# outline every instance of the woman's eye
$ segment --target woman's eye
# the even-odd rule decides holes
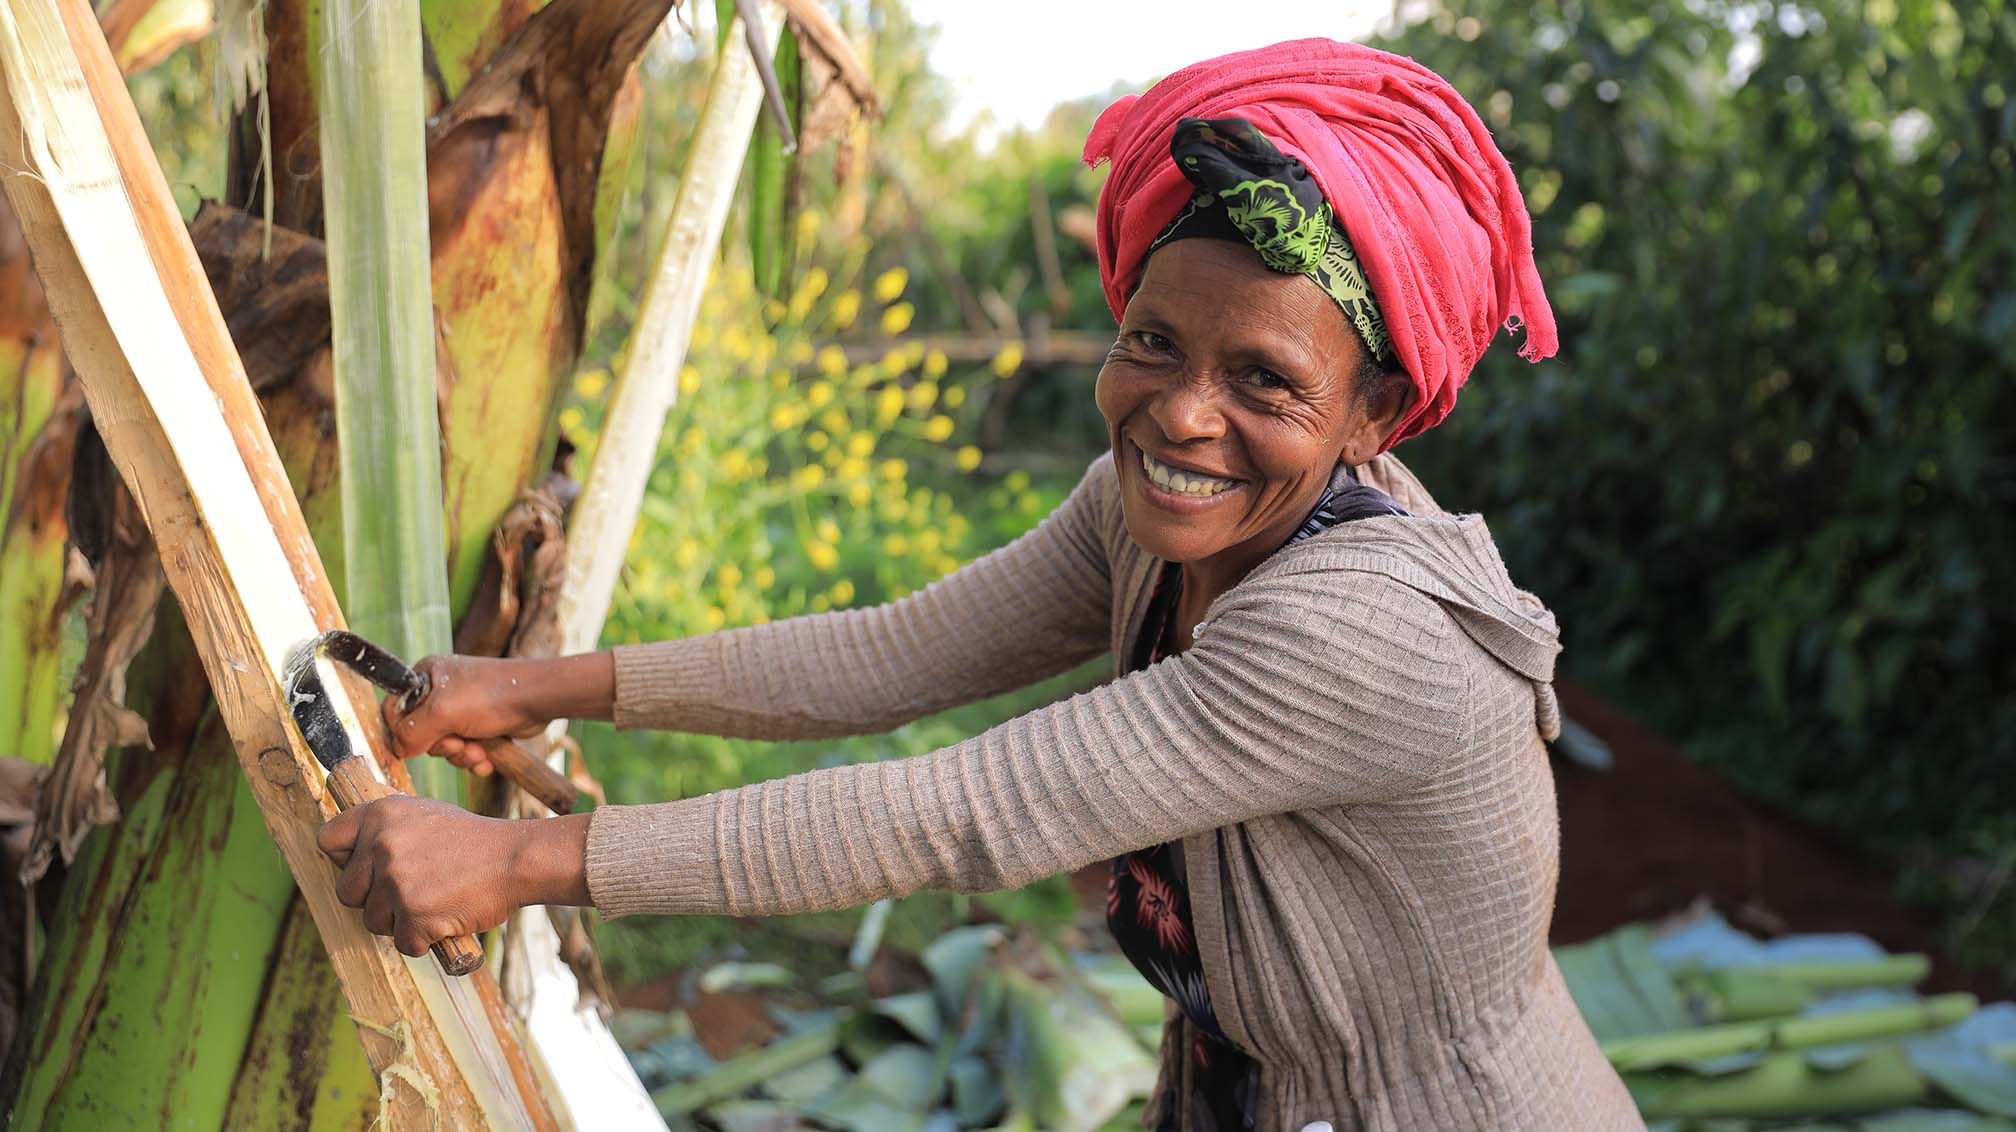
[[[1145,349],[1157,353],[1169,353],[1174,351],[1174,343],[1163,335],[1147,331],[1137,331],[1134,335],[1135,342]]]
[[[1265,369],[1253,369],[1247,376],[1248,383],[1260,389],[1271,390],[1286,389],[1289,385],[1287,379],[1273,371]]]

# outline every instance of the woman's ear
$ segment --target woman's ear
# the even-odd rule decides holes
[[[1340,457],[1343,463],[1355,467],[1368,463],[1380,452],[1386,440],[1399,426],[1416,399],[1416,388],[1403,372],[1394,371],[1382,374],[1374,394],[1357,407],[1361,415],[1346,438]]]

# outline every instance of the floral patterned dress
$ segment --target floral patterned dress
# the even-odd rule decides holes
[[[1259,1079],[1257,1063],[1225,1036],[1214,1014],[1197,947],[1180,842],[1172,841],[1117,856],[1111,863],[1106,908],[1109,927],[1123,953],[1152,985],[1173,1000],[1197,1033],[1190,1052],[1192,1092],[1187,1106],[1167,1106],[1171,1121],[1180,1107],[1188,1110],[1189,1126],[1180,1132],[1250,1132],[1255,1126]],[[1171,562],[1162,569],[1126,671],[1138,672],[1173,654],[1175,613],[1183,584],[1180,564]],[[1407,513],[1382,492],[1349,479],[1327,492],[1284,547],[1346,521]],[[1158,1132],[1179,1132],[1172,1124]]]

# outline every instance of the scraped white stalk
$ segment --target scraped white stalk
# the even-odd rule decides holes
[[[764,93],[755,62],[747,52],[729,49],[717,66],[661,249],[638,312],[625,365],[613,384],[589,475],[570,518],[566,575],[560,603],[564,651],[592,650],[599,638],[655,458],[666,414],[674,402],[691,335]],[[781,3],[760,4],[769,50],[774,50],[784,22]],[[742,43],[739,21],[726,42]]]
[[[764,92],[759,72],[739,27],[730,29],[710,86],[659,255],[636,319],[625,366],[613,385],[591,471],[571,514],[560,612],[564,652],[593,649],[600,635],[678,383],[711,265],[716,256]],[[514,916],[507,930],[504,994],[525,1024],[528,1050],[559,1118],[584,1132],[606,1129],[660,1132],[666,1125],[598,1013],[581,1007],[579,983],[559,955],[559,940],[542,908],[528,908]],[[774,51],[785,22],[782,5],[768,0],[759,6],[770,51]],[[565,735],[567,721],[556,721],[547,736],[550,743]],[[564,771],[564,753],[549,747],[548,759]]]
[[[518,1130],[534,1124],[504,1065],[497,1039],[466,986],[450,986],[435,965],[410,964],[333,897],[333,872],[314,847],[314,831],[328,805],[317,765],[285,711],[282,675],[290,649],[322,628],[308,596],[323,580],[297,512],[274,510],[286,481],[214,302],[204,293],[195,258],[87,5],[56,0],[0,0],[0,175],[107,448],[149,525],[262,813],[313,912],[356,1018],[388,1029],[403,1021],[407,1047],[395,1053],[367,1039],[375,1070],[412,1074],[436,1094],[421,1106],[445,1127]],[[120,157],[147,176],[129,198]],[[369,738],[355,730],[356,705],[347,705],[358,750],[369,750]]]

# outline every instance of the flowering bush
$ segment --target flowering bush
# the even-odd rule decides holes
[[[717,270],[703,305],[604,641],[613,645],[668,638],[899,598],[1034,525],[1070,485],[1036,487],[1024,473],[987,474],[980,450],[964,439],[990,388],[1015,373],[1015,357],[956,373],[943,353],[904,337],[914,313],[903,267],[859,279],[866,245],[858,240],[838,268],[811,267],[786,299],[764,299],[745,265],[730,263]],[[594,735],[591,762],[615,799],[642,801],[687,795],[806,768],[823,761],[908,753],[950,742],[1004,714],[999,711],[916,725],[895,736],[842,744],[772,745],[679,735]],[[591,448],[610,374],[594,369],[578,376],[560,427],[578,447]],[[840,340],[865,321],[891,346],[874,358]],[[820,219],[807,212],[798,236],[808,250]]]

